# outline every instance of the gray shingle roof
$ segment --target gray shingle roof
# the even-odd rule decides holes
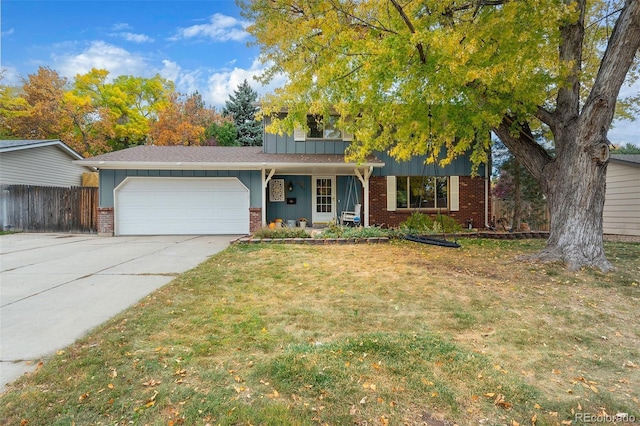
[[[58,140],[53,139],[51,140],[0,140],[0,149],[14,148],[21,147],[25,147],[33,145],[40,145],[45,143],[58,142]]]
[[[232,147],[210,146],[139,146],[93,157],[80,161],[96,167],[112,166],[118,163],[131,163],[151,165],[156,164],[167,164],[171,163],[175,165],[198,164],[227,164],[231,166],[235,165],[239,166],[281,164],[322,164],[345,165],[354,163],[345,163],[344,155],[338,154],[273,154],[265,153],[262,147]],[[371,156],[366,163],[382,167],[384,163]]]
[[[628,163],[640,164],[640,154],[613,154],[609,157],[613,160],[615,160]]]

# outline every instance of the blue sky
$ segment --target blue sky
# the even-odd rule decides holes
[[[275,80],[269,87],[262,87],[252,78],[261,73],[263,66],[258,60],[258,48],[246,45],[251,39],[245,29],[250,24],[241,17],[239,8],[234,1],[222,0],[133,0],[68,0],[1,0],[0,7],[1,23],[0,68],[5,70],[3,84],[20,83],[20,78],[36,71],[39,66],[47,66],[70,78],[79,73],[87,73],[92,67],[108,69],[113,78],[122,74],[149,77],[158,74],[175,82],[178,90],[183,93],[200,92],[208,104],[219,108],[245,78],[260,95],[283,83]],[[609,139],[615,143],[632,142],[640,147],[640,121],[615,123],[615,128],[609,132]],[[621,95],[637,95],[640,90],[640,81],[632,87],[622,87]]]
[[[157,73],[175,82],[178,90],[183,93],[200,92],[208,104],[220,107],[232,92],[245,78],[260,94],[270,89],[261,87],[252,77],[261,72],[262,66],[257,59],[258,47],[248,47],[249,35],[245,30],[249,23],[240,16],[240,10],[234,1],[161,1],[125,1],[121,0],[99,1],[59,1],[1,0],[1,68],[6,69],[3,84],[19,82],[20,78],[36,71],[39,66],[47,66],[70,78],[79,73],[87,73],[92,67],[108,69],[113,77],[123,74],[150,77]]]

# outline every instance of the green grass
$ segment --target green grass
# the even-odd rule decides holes
[[[420,424],[432,417],[460,425],[529,423],[554,425],[574,419],[575,413],[627,412],[640,418],[640,290],[639,286],[640,244],[606,243],[607,255],[619,269],[606,275],[590,270],[567,272],[561,265],[522,263],[516,257],[542,248],[543,240],[494,240],[462,239],[462,248],[455,250],[400,241],[382,245],[323,246],[254,244],[236,245],[181,276],[46,361],[37,371],[16,381],[0,399],[0,423],[11,425],[91,425],[138,424],[161,425],[213,425]]]

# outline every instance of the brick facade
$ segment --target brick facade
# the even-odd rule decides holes
[[[467,227],[467,221],[472,219],[474,228],[485,228],[485,180],[481,177],[477,177],[459,176],[459,211],[447,213],[447,215],[456,219],[463,227]],[[371,225],[380,225],[384,224],[390,227],[396,227],[417,210],[413,209],[405,209],[393,211],[387,211],[387,188],[386,177],[371,177],[370,182],[370,203],[369,220]],[[490,202],[488,218],[491,219]]]
[[[98,219],[97,232],[99,236],[114,236],[114,209],[111,207],[99,207],[97,212],[98,214],[97,221]]]
[[[251,233],[255,232],[261,228],[262,226],[262,209],[258,207],[251,207],[250,209],[249,207],[250,217],[250,231]]]

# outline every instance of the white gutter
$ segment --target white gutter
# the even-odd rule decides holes
[[[125,161],[104,161],[76,160],[72,162],[87,167],[95,167],[101,169],[119,170],[130,169],[155,170],[245,170],[279,169],[302,168],[316,167],[317,168],[334,168],[338,167],[348,169],[352,169],[355,167],[384,167],[384,163],[338,163],[306,162],[281,162],[277,163],[265,162],[239,163],[227,162],[157,162]]]

